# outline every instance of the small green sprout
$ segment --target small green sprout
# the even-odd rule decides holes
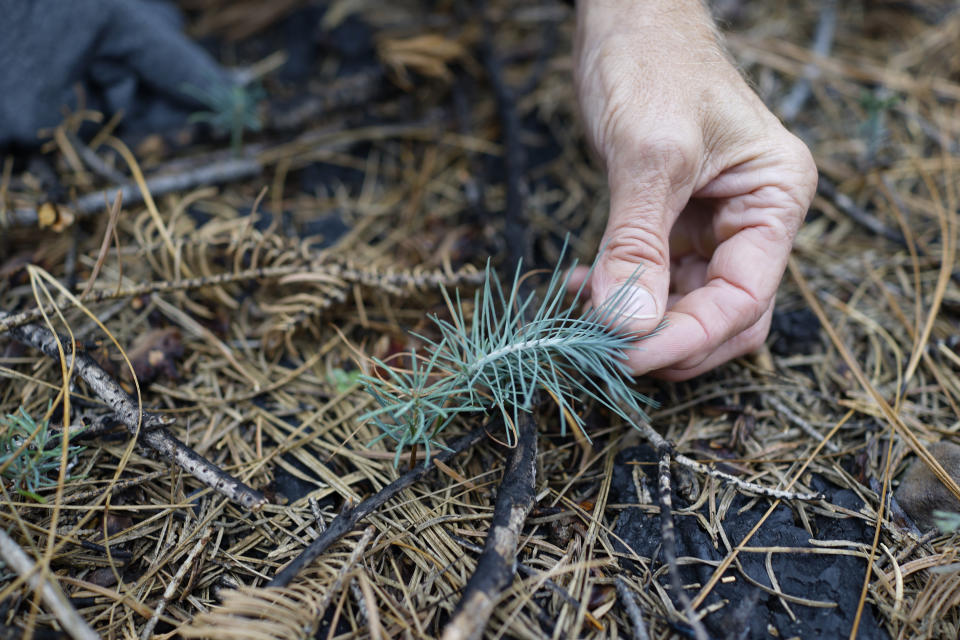
[[[334,387],[337,393],[343,393],[348,390],[360,380],[362,376],[362,372],[357,369],[348,372],[341,368],[333,368],[328,375],[328,380]]]
[[[207,106],[210,110],[197,112],[190,116],[189,122],[206,122],[218,131],[229,132],[231,140],[231,149],[235,155],[239,155],[243,140],[244,131],[260,131],[262,124],[259,112],[259,105],[267,96],[260,84],[233,84],[221,82],[214,82],[204,89],[191,85],[182,86],[182,91]]]
[[[872,93],[864,91],[859,98],[860,105],[866,112],[867,118],[860,126],[860,132],[867,144],[867,157],[871,159],[875,158],[887,139],[887,114],[899,103],[899,97],[883,92]]]
[[[50,430],[47,419],[39,423],[21,407],[17,413],[0,416],[0,464],[4,469],[1,475],[5,482],[9,482],[17,493],[41,503],[46,501],[38,492],[56,486],[58,481],[50,476],[59,470],[62,448],[61,435]],[[81,452],[85,447],[79,446],[70,446],[68,452],[71,457]],[[17,452],[28,439],[29,443],[23,450]]]
[[[934,524],[943,534],[950,534],[960,529],[960,513],[951,512],[939,510],[933,510],[933,516]]]
[[[521,295],[521,272],[519,266],[507,293],[488,263],[483,286],[475,294],[472,307],[463,304],[457,291],[452,301],[446,290],[442,290],[453,317],[449,320],[431,317],[440,334],[437,340],[417,336],[427,344],[426,354],[411,353],[406,368],[388,366],[379,360],[375,362],[383,377],[363,376],[360,380],[379,405],[360,418],[373,421],[383,433],[374,440],[389,437],[397,443],[396,463],[404,447],[422,445],[429,461],[431,446],[439,446],[434,438],[460,414],[499,411],[505,420],[507,442],[513,443],[519,412],[530,412],[537,393],[557,404],[562,433],[569,423],[584,432],[585,423],[574,407],[584,398],[591,398],[629,423],[647,419],[642,406],[656,404],[635,389],[625,358],[643,336],[626,330],[626,318],[616,312],[630,302],[614,295],[604,306],[580,313],[581,288],[570,303],[564,304],[569,278],[559,266],[554,270],[538,307],[534,310],[536,295]]]

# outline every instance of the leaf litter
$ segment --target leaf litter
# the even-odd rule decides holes
[[[476,566],[509,450],[486,439],[401,491],[356,531],[328,549],[288,587],[268,597],[263,586],[333,521],[407,471],[372,421],[358,419],[376,408],[359,377],[439,338],[426,316],[451,319],[438,287],[459,289],[466,306],[488,258],[502,253],[504,190],[496,110],[486,82],[469,57],[483,38],[479,17],[403,3],[377,7],[344,3],[324,28],[330,59],[312,81],[325,87],[349,53],[334,33],[359,22],[383,39],[378,51],[395,80],[372,71],[343,94],[329,95],[295,134],[264,131],[246,139],[253,178],[190,185],[125,207],[92,291],[83,302],[103,327],[63,299],[47,317],[62,335],[69,327],[87,354],[125,376],[115,341],[130,352],[152,332],[178,332],[182,355],[168,349],[154,359],[162,375],[139,379],[144,405],[196,452],[267,497],[258,511],[239,506],[133,442],[86,384],[65,382],[59,362],[4,339],[0,344],[0,413],[43,419],[71,434],[67,469],[48,471],[31,499],[6,480],[0,513],[4,528],[100,637],[199,635],[241,637],[436,637]],[[683,587],[709,631],[737,629],[743,637],[843,637],[856,625],[861,637],[956,637],[960,628],[956,533],[920,532],[890,497],[920,448],[955,437],[960,424],[960,359],[956,337],[960,300],[956,274],[959,17],[931,2],[837,6],[830,54],[815,54],[810,43],[824,14],[819,3],[721,3],[731,50],[767,104],[776,106],[805,78],[810,91],[789,124],[813,149],[822,183],[780,292],[769,347],[685,384],[637,380],[637,390],[660,401],[650,421],[682,454],[766,486],[821,491],[826,501],[784,503],[740,493],[713,478],[675,471],[674,515]],[[638,636],[636,608],[651,638],[689,635],[660,554],[655,458],[622,418],[590,402],[577,410],[591,441],[560,429],[565,416],[551,409],[538,416],[537,501],[522,534],[518,559],[526,568],[499,600],[485,637]],[[527,161],[525,209],[538,262],[552,269],[570,232],[572,254],[588,262],[598,245],[606,208],[603,171],[584,153],[569,76],[572,11],[563,3],[494,6],[499,48],[512,53],[506,73],[525,77],[541,49],[549,51],[536,86],[517,103]],[[0,181],[0,310],[17,315],[38,304],[25,264],[37,265],[63,283],[84,282],[98,264],[107,217],[59,215],[30,169],[8,160]],[[217,37],[250,39],[248,57],[267,49],[284,21],[304,18],[293,2],[266,12],[260,3],[240,3],[227,21],[220,0],[190,0],[191,23]],[[4,627],[42,631],[60,624],[26,579],[5,567],[0,585]],[[217,165],[219,156],[198,139],[183,147],[155,137],[133,145],[143,170]],[[55,143],[48,156],[61,182],[92,194],[108,180],[69,163]],[[11,226],[6,211],[52,211],[60,232]],[[266,76],[269,96],[304,92]],[[558,43],[541,47],[546,23],[555,24]],[[447,428],[451,439],[475,425],[463,418]],[[91,144],[95,152],[127,171],[111,150]],[[218,628],[203,627],[206,616],[227,611]],[[243,617],[252,601],[259,627]],[[433,49],[436,36],[456,44]]]

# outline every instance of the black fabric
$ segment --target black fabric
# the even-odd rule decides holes
[[[83,87],[86,107],[111,115],[123,110],[125,127],[135,130],[161,129],[182,124],[188,114],[204,107],[182,90],[185,85],[204,89],[212,84],[232,82],[230,77],[205,50],[182,34],[181,16],[175,6],[161,0],[0,0],[0,121],[0,147],[12,144],[31,146],[38,144],[37,129],[61,123],[65,106],[75,110],[78,106],[77,84]]]

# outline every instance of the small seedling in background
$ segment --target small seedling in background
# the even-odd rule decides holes
[[[47,419],[38,423],[20,407],[19,412],[0,417],[0,465],[3,469],[2,478],[11,484],[15,491],[22,495],[42,503],[46,500],[37,494],[40,490],[57,486],[57,479],[50,476],[58,472],[61,460],[61,434],[50,431]],[[84,448],[80,446],[70,446],[68,452],[69,458],[78,455]],[[18,453],[24,442],[29,440],[29,444]]]
[[[375,361],[383,377],[363,376],[362,381],[379,406],[361,417],[373,421],[383,432],[377,439],[388,437],[397,443],[396,463],[404,447],[423,445],[428,459],[437,435],[460,414],[499,411],[504,419],[508,444],[514,442],[518,413],[531,411],[535,395],[539,394],[558,405],[561,428],[564,433],[568,423],[584,432],[585,424],[574,408],[582,398],[591,398],[630,423],[638,416],[645,420],[644,405],[654,405],[653,401],[636,391],[625,358],[643,336],[627,331],[617,310],[630,303],[614,295],[604,306],[579,313],[582,288],[568,305],[564,300],[569,278],[559,266],[552,274],[539,307],[532,309],[536,295],[521,295],[521,272],[519,266],[507,293],[488,264],[482,287],[476,292],[472,306],[464,305],[456,291],[453,299],[443,290],[452,318],[448,320],[431,317],[440,334],[437,341],[418,335],[427,345],[426,354],[411,353],[406,370]]]
[[[860,134],[867,144],[865,159],[868,165],[872,165],[875,161],[888,136],[886,122],[889,111],[898,104],[899,98],[895,95],[891,95],[886,90],[874,92],[863,92],[860,97],[860,104],[867,114],[867,118],[860,126]]]
[[[933,517],[934,523],[941,533],[948,534],[952,533],[960,529],[960,513],[951,512],[939,510],[933,510]]]
[[[357,369],[348,372],[341,368],[334,368],[328,374],[328,380],[334,387],[337,393],[344,393],[356,384],[362,378],[362,372]]]
[[[260,103],[267,97],[261,85],[253,83],[249,84],[232,84],[216,82],[204,88],[188,85],[182,87],[183,92],[207,106],[210,110],[197,112],[191,115],[188,121],[192,123],[201,122],[209,124],[216,130],[230,134],[231,149],[235,156],[240,154],[244,131],[259,131],[262,126],[259,110]]]

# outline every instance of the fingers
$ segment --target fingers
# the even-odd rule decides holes
[[[652,376],[671,381],[680,381],[690,379],[738,357],[751,353],[762,346],[769,332],[774,307],[772,302],[767,310],[754,325],[722,344],[718,349],[701,360],[686,367],[679,366],[672,366],[649,372]]]
[[[773,302],[797,228],[815,187],[811,178],[797,176],[789,188],[769,184],[748,190],[744,195],[726,200],[715,214],[713,224],[719,242],[703,274],[698,273],[698,262],[692,254],[686,267],[681,260],[675,270],[675,284],[680,291],[693,289],[674,303],[666,317],[667,325],[659,334],[644,341],[643,350],[630,354],[629,363],[635,374],[661,370],[665,375],[690,377],[760,345],[766,334]],[[763,177],[769,172],[760,166],[749,170],[754,177]],[[785,169],[774,172],[779,176],[790,175],[791,171]],[[729,183],[737,184],[742,178],[733,174]]]

